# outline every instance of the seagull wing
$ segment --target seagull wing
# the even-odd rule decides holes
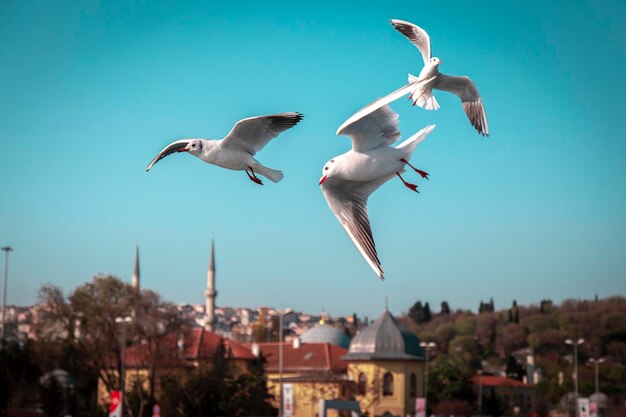
[[[471,123],[479,133],[484,136],[488,136],[489,132],[487,118],[481,97],[475,85],[469,77],[461,76],[448,76],[444,74],[439,74],[433,84],[433,88],[450,92],[458,96],[461,100],[463,108]]]
[[[331,177],[321,185],[322,191],[330,208],[337,218],[358,250],[380,279],[384,281],[384,274],[376,250],[369,221],[367,209],[367,201],[369,196],[384,183],[393,177],[393,175],[367,182],[349,181]]]
[[[398,140],[401,135],[399,131],[399,116],[387,105],[386,105],[360,118],[345,126],[337,132],[340,135],[346,135],[351,138],[353,150],[357,152],[365,152],[382,146],[391,144]]]
[[[278,136],[280,133],[293,127],[303,118],[302,114],[294,112],[287,112],[278,114],[248,118],[238,121],[226,137],[222,140],[222,145],[247,152],[254,155],[264,147],[272,139]]]
[[[338,129],[336,133],[338,135],[342,135],[346,127],[367,116],[384,106],[406,95],[420,87],[419,85],[429,83],[437,77],[432,77],[427,79],[412,82],[398,89],[384,97],[380,98],[364,107],[346,120]]]
[[[428,63],[431,57],[431,48],[429,36],[425,30],[418,26],[409,22],[393,19],[389,21],[394,27],[398,31],[408,38],[419,50],[423,58],[424,64]]]
[[[180,140],[173,142],[164,148],[149,164],[145,170],[148,171],[160,160],[173,153],[180,152],[192,141],[188,139],[183,139],[185,140]]]

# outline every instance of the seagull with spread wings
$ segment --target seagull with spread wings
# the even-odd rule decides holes
[[[392,19],[391,23],[395,29],[408,38],[411,43],[417,47],[423,58],[424,66],[417,78],[409,73],[407,85],[372,103],[347,120],[342,127],[354,120],[358,119],[395,100],[408,94],[413,104],[428,110],[437,110],[439,105],[433,93],[432,89],[445,91],[455,94],[460,98],[463,108],[473,127],[483,136],[489,136],[489,131],[487,118],[482,99],[474,83],[468,76],[449,76],[439,72],[439,66],[443,61],[436,57],[432,57],[430,38],[426,31],[420,27],[407,21]]]
[[[483,136],[488,136],[489,132],[486,114],[481,97],[475,85],[469,77],[463,76],[450,76],[440,73],[438,67],[442,62],[439,58],[431,56],[431,49],[430,38],[426,31],[417,25],[405,21],[392,19],[391,23],[395,29],[408,38],[412,44],[416,46],[422,55],[424,66],[417,78],[409,74],[409,83],[434,78],[433,80],[420,86],[412,91],[409,96],[413,103],[428,110],[435,110],[439,108],[437,101],[433,94],[431,89],[443,90],[457,95],[460,99],[465,112],[474,128]]]
[[[220,140],[196,139],[184,139],[173,142],[164,148],[150,163],[145,170],[148,171],[160,160],[171,154],[181,152],[187,152],[208,163],[232,170],[244,170],[251,181],[263,186],[262,181],[255,174],[260,174],[271,181],[278,182],[284,178],[282,171],[269,168],[263,165],[254,158],[255,154],[266,146],[268,142],[280,134],[296,125],[303,118],[302,114],[294,112],[287,112],[278,114],[248,118],[238,121],[228,135]]]
[[[384,281],[384,275],[374,242],[367,212],[367,202],[370,195],[383,184],[396,176],[410,189],[417,192],[417,186],[405,181],[401,174],[405,173],[405,165],[409,166],[424,178],[429,177],[427,173],[412,166],[409,162],[417,144],[423,140],[434,129],[434,125],[428,126],[395,147],[390,146],[401,137],[398,124],[399,116],[391,110],[389,106],[383,106],[364,117],[344,126],[337,133],[349,136],[352,142],[352,150],[332,159],[325,164],[319,184],[330,208],[337,218],[358,250],[380,279]]]

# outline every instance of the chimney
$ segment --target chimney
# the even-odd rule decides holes
[[[292,341],[292,345],[294,349],[298,349],[300,347],[301,343],[300,338],[296,336],[297,337],[294,337]]]

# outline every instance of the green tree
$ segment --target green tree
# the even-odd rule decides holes
[[[473,373],[470,368],[459,362],[457,358],[447,355],[440,355],[432,364],[429,376],[428,398],[435,404],[445,400],[459,400],[473,403],[475,399],[475,395],[471,378]]]

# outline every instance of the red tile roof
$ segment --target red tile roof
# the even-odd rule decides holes
[[[161,353],[160,361],[167,366],[186,366],[190,360],[202,360],[209,359],[215,351],[221,340],[232,359],[251,360],[255,358],[251,351],[247,348],[238,343],[207,331],[202,328],[192,328],[180,333],[176,332],[166,335],[159,345],[159,349]],[[125,349],[126,366],[132,366],[139,367],[147,365],[150,354],[150,347],[145,343],[131,346]],[[182,349],[179,349],[178,344],[179,339],[183,340]]]
[[[473,377],[474,385],[492,386],[521,387],[532,387],[532,384],[525,383],[518,380],[512,379],[506,377],[500,376],[477,375]]]
[[[302,343],[298,348],[294,348],[292,343],[283,343],[283,371],[287,373],[292,372],[317,372],[322,371],[341,372],[345,372],[348,366],[347,362],[341,360],[341,357],[347,354],[347,350],[338,346],[327,343]],[[279,342],[272,343],[258,343],[259,348],[267,360],[267,372],[279,372]],[[253,344],[246,344],[246,347],[251,348]]]

